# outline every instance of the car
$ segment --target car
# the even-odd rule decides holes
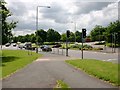
[[[12,44],[9,43],[6,43],[5,46],[8,47]]]
[[[17,45],[17,43],[13,43],[13,46],[16,47]]]
[[[45,47],[47,45],[43,45],[40,47],[41,49]]]
[[[27,42],[24,44],[24,48],[27,49],[31,48],[32,46],[31,42]]]
[[[53,48],[58,48],[62,46],[61,44],[57,44],[52,47]]]
[[[50,47],[47,45],[43,45],[41,49],[43,50],[41,51],[52,51],[51,47]]]
[[[36,48],[36,46],[32,46],[32,43],[30,42],[26,42],[23,47],[24,48],[28,50],[35,50]]]
[[[24,44],[20,44],[19,43],[18,48],[23,49],[24,48]]]

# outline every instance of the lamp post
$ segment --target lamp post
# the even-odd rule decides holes
[[[50,6],[37,6],[36,9],[36,35],[38,39],[37,31],[38,29],[38,11],[39,7],[50,8]],[[38,47],[36,47],[36,53],[38,53]],[[38,44],[38,42],[36,41],[37,46]]]

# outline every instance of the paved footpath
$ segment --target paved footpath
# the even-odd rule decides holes
[[[45,55],[42,58],[38,59],[31,64],[26,66],[26,67],[20,70],[14,74],[7,78],[3,80],[3,88],[52,88],[56,85],[56,81],[58,80],[62,80],[66,83],[72,88],[113,88],[113,86],[105,82],[90,76],[87,74],[81,71],[75,69],[71,66],[65,63],[64,60],[71,59],[70,57],[67,57],[60,55],[49,54],[43,53]]]

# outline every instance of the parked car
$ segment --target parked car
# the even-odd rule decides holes
[[[13,46],[16,47],[17,45],[17,43],[13,43]]]
[[[5,46],[8,47],[12,44],[9,43],[6,43]]]
[[[24,44],[20,44],[19,43],[18,48],[23,49],[24,48]]]
[[[42,45],[40,48],[42,49],[43,48],[48,45]]]
[[[62,46],[61,44],[57,44],[52,47],[53,48],[58,48]]]
[[[44,45],[41,47],[42,51],[52,51],[51,47],[48,46],[48,45]]]
[[[32,43],[31,42],[27,42],[24,44],[24,48],[28,50],[35,50],[36,46],[32,46]]]
[[[24,48],[27,49],[31,48],[32,46],[31,42],[27,42],[24,44]]]

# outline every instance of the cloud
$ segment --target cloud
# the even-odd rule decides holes
[[[8,7],[13,14],[13,16],[8,19],[11,20],[19,21],[19,22],[16,29],[14,30],[16,33],[16,35],[22,35],[24,31],[25,33],[23,34],[31,33],[29,32],[33,33],[36,29],[36,7],[39,6],[51,6],[51,8],[39,8],[39,19],[38,17],[39,24],[39,28],[41,28],[47,30],[50,28],[52,28],[56,30],[61,33],[65,33],[67,29],[70,29],[71,31],[75,31],[74,28],[75,25],[70,21],[76,22],[77,26],[77,30],[81,31],[82,28],[87,28],[87,33],[89,33],[95,25],[101,25],[105,26],[109,24],[111,22],[117,20],[118,15],[116,7],[113,7],[117,5],[116,4],[111,2],[82,2],[79,0],[71,0],[73,1],[66,0],[64,3],[64,0],[58,1],[55,0],[47,1],[42,0],[44,1],[35,0],[37,1],[31,0],[28,1],[24,0],[18,0],[16,1],[6,0],[8,3],[7,7]]]
[[[75,2],[75,4],[77,8],[77,12],[74,14],[82,14],[80,13],[84,14],[82,13],[88,13],[92,11],[102,10],[102,9],[111,3],[112,2]]]

